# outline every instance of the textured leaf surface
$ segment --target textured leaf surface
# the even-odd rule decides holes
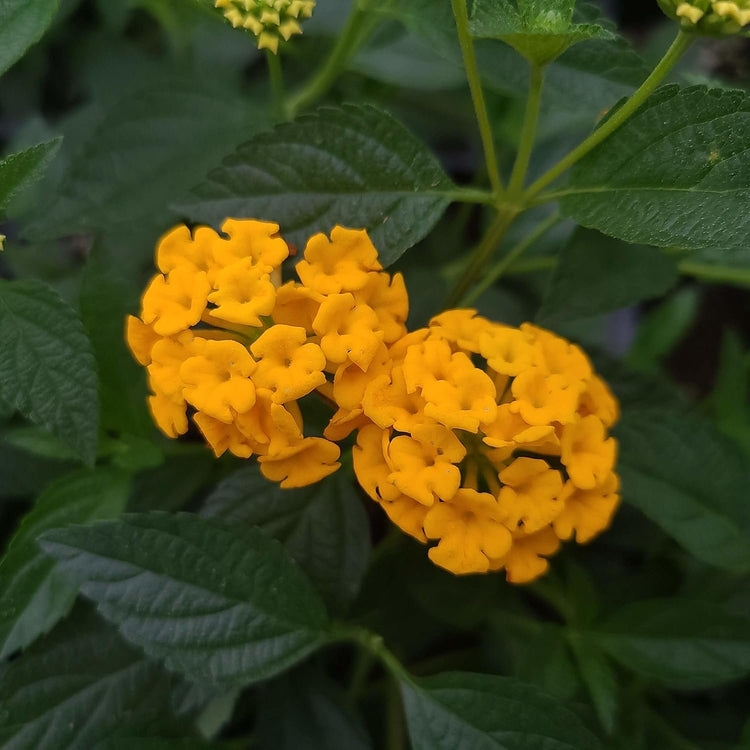
[[[614,310],[666,293],[678,280],[677,264],[675,259],[652,248],[624,243],[591,231],[581,230],[577,231],[560,253],[558,265],[552,275],[538,318],[542,324],[578,319]]]
[[[448,205],[453,186],[436,160],[422,144],[391,116],[372,107],[348,105],[341,108],[324,108],[256,137],[240,147],[194,191],[195,199],[179,208],[192,219],[218,225],[227,216],[251,216],[279,223],[284,237],[302,249],[310,235],[320,231],[329,232],[336,224],[368,229],[384,265],[391,263],[429,232]]]
[[[93,463],[96,449],[98,426],[98,407],[97,378],[91,348],[81,322],[70,307],[52,289],[37,281],[0,281],[0,365],[0,396],[25,416],[53,432],[73,447],[86,463]]]
[[[550,697],[535,688],[509,678],[469,673],[448,673],[401,684],[410,735],[414,750],[593,750],[600,747],[597,738],[585,728],[576,715]]]
[[[130,94],[112,107],[81,149],[63,178],[58,197],[44,214],[26,230],[33,239],[57,237],[81,231],[107,230],[119,224],[132,224],[138,221],[153,221],[154,214],[165,213],[169,203],[184,194],[241,141],[263,126],[265,121],[246,101],[220,87],[207,88],[192,82],[177,81],[167,88],[163,84]]]
[[[203,514],[210,517],[218,517],[230,523],[239,523],[260,527],[284,543],[287,549],[314,584],[328,605],[341,611],[356,597],[367,566],[370,547],[369,522],[353,480],[346,472],[340,471],[311,487],[298,490],[284,490],[262,477],[256,465],[241,469],[224,480],[207,499]]]
[[[114,630],[93,616],[82,618],[73,617],[24,655],[0,668],[0,745],[6,750],[89,750],[116,731],[137,731],[163,716],[168,704],[171,678],[156,664],[149,661],[123,642]]]
[[[573,23],[575,0],[479,0],[475,0],[470,27],[473,36],[502,39],[524,56],[538,64],[545,64],[555,59],[571,46],[591,38],[611,36],[604,27],[593,24],[583,24]]]
[[[6,71],[13,63],[21,57],[28,47],[39,40],[51,22],[58,8],[58,0],[0,0],[0,75]]]
[[[596,640],[625,667],[653,679],[681,688],[705,688],[743,677],[750,672],[750,620],[727,613],[720,604],[676,599],[672,598],[639,602],[628,606],[611,617],[597,633]]]
[[[163,658],[167,666],[192,678],[226,686],[241,686],[272,676],[304,658],[324,641],[327,618],[324,608],[311,585],[279,544],[257,529],[235,531],[191,514],[154,513],[125,515],[120,521],[50,531],[41,538],[44,551],[58,559],[60,569],[80,584],[80,591],[98,604],[100,613],[119,626],[121,634],[153,656]]]
[[[667,85],[658,91],[616,132],[581,161],[571,172],[569,187],[561,191],[561,205],[565,213],[580,223],[628,241],[654,245],[699,248],[744,246],[750,227],[750,218],[745,210],[750,193],[750,97],[741,91],[695,87],[684,89]]]
[[[747,501],[747,489],[750,478],[746,459],[733,444],[701,417],[657,408],[648,409],[626,408],[615,433],[620,442],[619,472],[622,478],[624,499],[639,509],[693,555],[712,565],[737,571],[750,571],[750,507]]]
[[[53,159],[61,144],[61,137],[50,141],[34,146],[23,151],[12,154],[0,161],[0,211],[4,210],[11,199],[26,187],[41,177],[46,166]],[[0,49],[2,46],[2,22],[0,18]]]
[[[78,471],[60,478],[47,487],[37,500],[34,507],[24,518],[9,544],[8,550],[0,563],[0,658],[4,658],[21,648],[25,647],[48,630],[70,610],[78,591],[54,569],[54,562],[39,549],[36,540],[44,531],[73,523],[80,524],[117,515],[123,511],[128,498],[129,482],[127,476],[104,469]]]

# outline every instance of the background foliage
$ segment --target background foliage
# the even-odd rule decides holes
[[[416,543],[393,532],[352,482],[350,466],[310,489],[282,492],[237,458],[214,460],[199,440],[168,441],[156,433],[145,407],[145,376],[124,348],[123,320],[136,306],[159,234],[180,220],[217,222],[230,214],[275,220],[295,244],[336,223],[369,228],[385,262],[406,273],[414,327],[439,312],[491,218],[485,190],[488,180],[449,0],[405,0],[364,5],[361,32],[329,90],[304,88],[311,71],[329,56],[352,8],[351,0],[321,0],[303,35],[281,51],[296,117],[277,126],[264,57],[205,3],[169,0],[0,0],[0,216],[7,239],[0,261],[0,497],[4,554],[0,567],[0,742],[2,748],[403,748],[447,750],[486,748],[750,749],[747,697],[750,671],[750,313],[748,48],[742,40],[703,40],[624,126],[585,157],[511,228],[473,301],[484,315],[513,324],[531,319],[584,344],[622,401],[623,417],[617,428],[624,502],[612,529],[587,547],[567,546],[547,577],[528,587],[511,587],[498,576],[455,578],[430,564]],[[578,2],[573,33],[585,39],[549,65],[529,177],[532,183],[589,133],[601,115],[643,81],[673,33],[652,2],[600,5]],[[475,20],[476,52],[502,172],[509,174],[521,136],[529,66],[510,46],[485,36],[521,34],[512,16],[495,29],[499,2],[484,1],[493,14]],[[534,29],[534,54],[548,51],[550,40]],[[620,16],[623,34],[601,12]]]

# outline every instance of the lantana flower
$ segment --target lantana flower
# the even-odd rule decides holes
[[[408,296],[402,275],[384,272],[367,232],[343,227],[310,238],[295,268],[297,280],[282,280],[282,264],[290,254],[274,223],[229,219],[218,234],[208,227],[177,227],[163,237],[157,249],[157,274],[144,292],[141,317],[128,319],[125,333],[136,360],[147,369],[152,393],[148,401],[156,424],[171,438],[188,432],[190,418],[217,457],[227,452],[246,460],[256,455],[262,474],[284,487],[299,487],[319,481],[339,468],[340,443],[356,431],[352,465],[361,487],[400,529],[428,547],[431,561],[457,575],[504,570],[509,582],[525,583],[543,574],[562,540],[589,541],[607,528],[619,503],[619,479],[615,471],[617,446],[609,431],[620,415],[617,402],[580,347],[549,331],[527,323],[517,328],[490,321],[471,310],[448,310],[433,318],[425,328],[407,332]],[[301,405],[315,394],[334,410],[322,436],[306,434]]]

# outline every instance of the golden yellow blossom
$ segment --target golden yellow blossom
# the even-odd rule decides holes
[[[561,459],[567,470],[574,485],[582,490],[589,490],[601,485],[610,474],[614,466],[616,455],[616,446],[614,438],[607,438],[604,426],[600,419],[593,415],[588,415],[564,429],[561,439]]]
[[[430,539],[440,539],[439,543],[428,551],[430,559],[437,564],[457,574],[482,573],[489,571],[491,558],[501,558],[507,554],[512,544],[511,532],[503,525],[497,499],[492,494],[471,489],[460,489],[447,501],[434,504],[426,513],[423,523],[425,535]]]
[[[545,573],[549,566],[547,557],[556,553],[560,546],[560,540],[551,527],[547,527],[533,534],[523,535],[514,535],[512,547],[506,557],[497,562],[505,567],[507,580],[512,583],[522,584],[532,581]]]
[[[548,565],[546,557],[556,552],[562,538],[588,539],[606,528],[617,504],[616,485],[611,485],[616,443],[605,434],[618,417],[618,403],[579,347],[552,333],[527,323],[518,329],[490,322],[472,310],[451,310],[433,318],[427,328],[407,334],[388,348],[390,363],[379,360],[372,372],[363,372],[356,388],[340,391],[348,411],[337,415],[341,425],[360,424],[353,465],[360,484],[404,532],[431,545],[429,556],[437,564],[457,574],[504,569],[510,582],[527,582],[544,573]]]
[[[207,298],[211,288],[205,272],[196,272],[186,267],[175,267],[166,277],[159,273],[154,277],[143,295],[141,320],[148,325],[152,325],[154,331],[161,336],[170,336],[185,330],[198,323],[207,303]]]
[[[326,295],[363,290],[370,280],[370,272],[383,270],[377,258],[377,251],[370,240],[366,231],[337,227],[332,230],[330,240],[322,233],[314,236],[309,240],[304,251],[304,259],[297,264],[296,271],[303,284],[310,289]]]
[[[453,496],[459,488],[461,479],[460,470],[454,464],[462,459],[466,452],[464,447],[452,432],[441,426],[436,425],[431,427],[417,428],[414,437],[404,435],[395,437],[389,444],[386,459],[392,470],[388,478],[399,491],[424,505],[431,506],[436,498],[447,499]]]
[[[233,422],[233,411],[240,413],[247,411],[255,404],[256,396],[254,383],[250,378],[256,367],[255,362],[245,347],[234,341],[205,341],[200,355],[191,357],[184,361],[180,369],[180,376],[185,384],[183,392],[185,400],[206,414],[226,423]]]
[[[596,489],[586,490],[579,489],[569,480],[562,492],[561,499],[565,508],[554,520],[553,524],[556,534],[563,540],[569,539],[574,533],[577,543],[585,544],[608,527],[620,501],[619,488],[619,480],[616,474],[610,473]]]
[[[272,394],[272,401],[282,404],[303,397],[325,382],[323,371],[326,363],[325,355],[317,344],[307,343],[307,337],[304,328],[284,325],[274,325],[266,331],[251,345],[250,350],[258,362],[253,379],[257,389],[268,389]]]
[[[234,323],[258,327],[262,325],[261,316],[268,316],[273,311],[276,298],[276,290],[265,267],[255,264],[252,258],[246,257],[219,271],[214,282],[215,290],[208,295],[208,301],[216,306],[211,312],[212,317]]]
[[[526,533],[533,533],[550,524],[562,510],[562,504],[558,501],[563,488],[563,481],[559,471],[551,469],[544,460],[525,457],[518,457],[498,475],[503,484],[498,496],[501,517],[511,530],[522,529]]]
[[[341,465],[337,462],[341,451],[336,444],[322,438],[309,437],[303,439],[296,445],[289,448],[278,456],[266,455],[259,458],[261,471],[267,478],[280,483],[282,488],[290,488],[306,486],[319,481],[337,470]]]
[[[313,322],[313,328],[320,337],[320,345],[327,359],[336,364],[340,364],[350,361],[366,371],[378,351],[383,340],[383,333],[378,329],[379,323],[376,313],[367,305],[356,303],[353,295],[347,292],[342,294],[330,294],[322,304]]]

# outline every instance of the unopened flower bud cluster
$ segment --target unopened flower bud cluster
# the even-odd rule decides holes
[[[750,0],[658,0],[664,12],[672,18],[679,21],[683,29],[707,35],[724,35],[741,33],[750,23]]]
[[[221,10],[226,19],[236,28],[245,28],[257,38],[258,49],[267,49],[276,54],[281,39],[288,41],[293,35],[302,34],[300,20],[311,17],[315,7],[315,0],[215,0],[215,7]]]

